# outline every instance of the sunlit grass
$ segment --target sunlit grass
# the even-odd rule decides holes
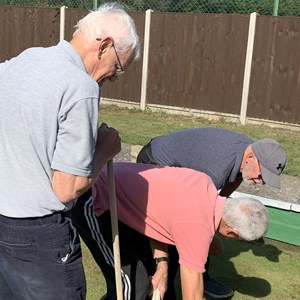
[[[234,290],[235,294],[232,299],[237,300],[265,299],[276,300],[286,299],[285,300],[299,299],[300,295],[300,247],[266,239],[255,242],[231,241],[223,239],[223,245],[225,250],[222,256],[211,257],[210,270],[210,275],[214,278],[229,286]],[[99,300],[103,298],[106,292],[106,287],[104,278],[86,246],[82,243],[84,265],[87,281],[88,293],[87,300]],[[180,292],[179,276],[177,276],[177,291]],[[204,299],[213,300],[209,296]],[[179,293],[178,300],[182,299]]]

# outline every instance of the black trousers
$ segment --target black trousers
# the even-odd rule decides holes
[[[73,223],[80,235],[92,254],[96,262],[100,268],[105,278],[107,286],[107,291],[106,300],[117,300],[115,277],[112,235],[110,214],[109,210],[99,217],[95,216],[92,204],[92,200],[91,191],[88,191],[78,199],[76,205],[71,211]],[[153,275],[155,270],[154,262],[150,245],[148,238],[129,227],[122,222],[118,222],[122,276],[123,296],[124,300],[134,299],[135,300],[143,300],[148,299],[147,296],[149,285],[149,276]]]
[[[168,289],[165,295],[164,300],[172,300],[176,299],[176,295],[175,290],[174,281],[177,274],[179,265],[178,260],[179,262],[179,257],[178,252],[175,246],[171,245],[168,246],[169,258],[168,281]],[[143,147],[139,153],[137,157],[137,163],[139,163],[152,164],[157,165],[156,161],[152,154],[151,147],[151,141]],[[206,270],[203,274],[203,278],[204,282],[210,279],[209,272],[208,274],[209,266],[209,256],[205,265]],[[137,245],[134,247],[142,247],[141,245]]]

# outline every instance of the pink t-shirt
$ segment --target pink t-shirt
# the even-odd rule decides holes
[[[205,174],[188,168],[164,167],[145,164],[127,163],[114,163],[114,169],[118,219],[130,227],[147,236],[164,243],[176,245],[179,255],[179,263],[197,272],[204,272],[210,244],[221,219],[226,198],[219,196],[215,187],[209,176]],[[97,217],[109,209],[109,202],[107,178],[107,171],[103,170],[93,188],[94,207]]]

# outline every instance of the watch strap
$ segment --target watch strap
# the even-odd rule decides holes
[[[158,257],[160,258],[155,258],[155,260],[156,264],[157,264],[163,261],[168,262],[169,262],[169,258],[167,257]]]

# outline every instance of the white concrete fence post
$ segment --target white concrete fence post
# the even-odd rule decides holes
[[[250,84],[251,73],[252,63],[253,51],[255,34],[257,13],[255,12],[251,13],[250,17],[248,34],[248,38],[246,56],[243,85],[242,94],[241,106],[240,115],[240,123],[245,126],[246,122],[248,100]]]
[[[62,6],[60,9],[60,41],[64,40],[65,36],[65,12],[67,7],[66,6]]]
[[[145,110],[146,106],[147,89],[148,69],[149,52],[150,42],[150,37],[151,17],[151,13],[154,11],[150,9],[146,11],[145,18],[144,40],[143,57],[142,74],[141,89],[140,110]]]

